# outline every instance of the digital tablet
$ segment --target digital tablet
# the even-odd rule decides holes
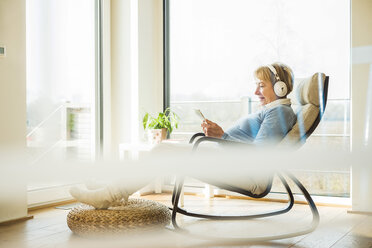
[[[207,120],[206,119],[205,117],[199,109],[195,109],[195,113],[203,120]]]

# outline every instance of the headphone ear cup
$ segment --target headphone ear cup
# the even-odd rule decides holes
[[[288,91],[287,86],[283,81],[279,81],[274,84],[274,92],[278,97],[282,97],[286,96],[286,95]]]

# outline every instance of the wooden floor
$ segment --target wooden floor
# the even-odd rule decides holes
[[[347,213],[347,208],[318,206],[320,214],[320,225],[315,231],[309,234],[286,239],[261,243],[237,243],[229,242],[225,243],[218,239],[207,241],[194,238],[193,234],[201,234],[220,238],[225,237],[246,238],[280,234],[302,230],[307,227],[311,220],[311,213],[307,205],[296,205],[290,212],[279,216],[256,220],[238,221],[208,221],[187,217],[179,217],[179,223],[189,230],[189,234],[178,234],[169,230],[162,230],[156,233],[142,233],[130,236],[123,236],[117,239],[112,237],[95,239],[81,238],[70,231],[66,223],[66,217],[69,210],[49,208],[33,211],[34,219],[23,222],[0,226],[0,247],[102,247],[106,248],[113,247],[351,247],[372,248],[372,216]],[[222,214],[226,213],[239,214],[282,208],[287,204],[236,199],[214,198],[209,200],[196,196],[185,196],[186,208],[205,212]],[[145,198],[158,201],[170,206],[170,194],[159,194],[146,196]]]

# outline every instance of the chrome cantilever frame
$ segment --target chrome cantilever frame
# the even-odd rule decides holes
[[[276,210],[269,212],[260,213],[249,215],[222,215],[224,216],[216,215],[202,214],[188,211],[178,206],[184,182],[184,177],[178,177],[175,183],[172,198],[172,223],[174,228],[178,231],[185,232],[189,235],[200,239],[224,242],[228,242],[230,244],[242,244],[248,242],[268,241],[272,240],[288,238],[306,234],[313,231],[319,225],[319,214],[315,203],[306,189],[302,184],[294,175],[289,172],[284,172],[300,190],[304,196],[311,210],[313,217],[310,227],[305,230],[280,235],[256,237],[252,238],[224,238],[207,236],[196,234],[192,234],[178,225],[176,218],[178,213],[187,216],[217,220],[243,220],[267,217],[273,216],[286,213],[290,211],[294,204],[294,197],[291,189],[282,173],[276,172],[277,175],[286,189],[288,196],[288,204],[285,208]],[[243,189],[236,188],[226,185],[222,185],[222,188],[254,198],[261,198],[267,195],[271,189],[271,183],[267,190],[263,193],[259,195],[255,195],[250,192]],[[202,141],[208,141],[222,143],[230,143],[229,141],[207,137],[205,137],[203,133],[197,133],[191,138],[189,143],[193,143],[196,137],[201,137],[195,143],[192,150],[195,150]],[[234,145],[239,143],[233,142]],[[221,186],[217,184],[216,186]]]

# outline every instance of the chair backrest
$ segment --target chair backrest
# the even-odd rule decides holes
[[[283,145],[292,145],[297,144],[301,145],[305,143],[306,139],[312,134],[320,122],[325,110],[327,101],[329,77],[322,73],[315,73],[314,76],[296,81],[293,92],[288,96],[291,98],[293,107],[297,116],[297,122],[284,138],[281,143]]]

